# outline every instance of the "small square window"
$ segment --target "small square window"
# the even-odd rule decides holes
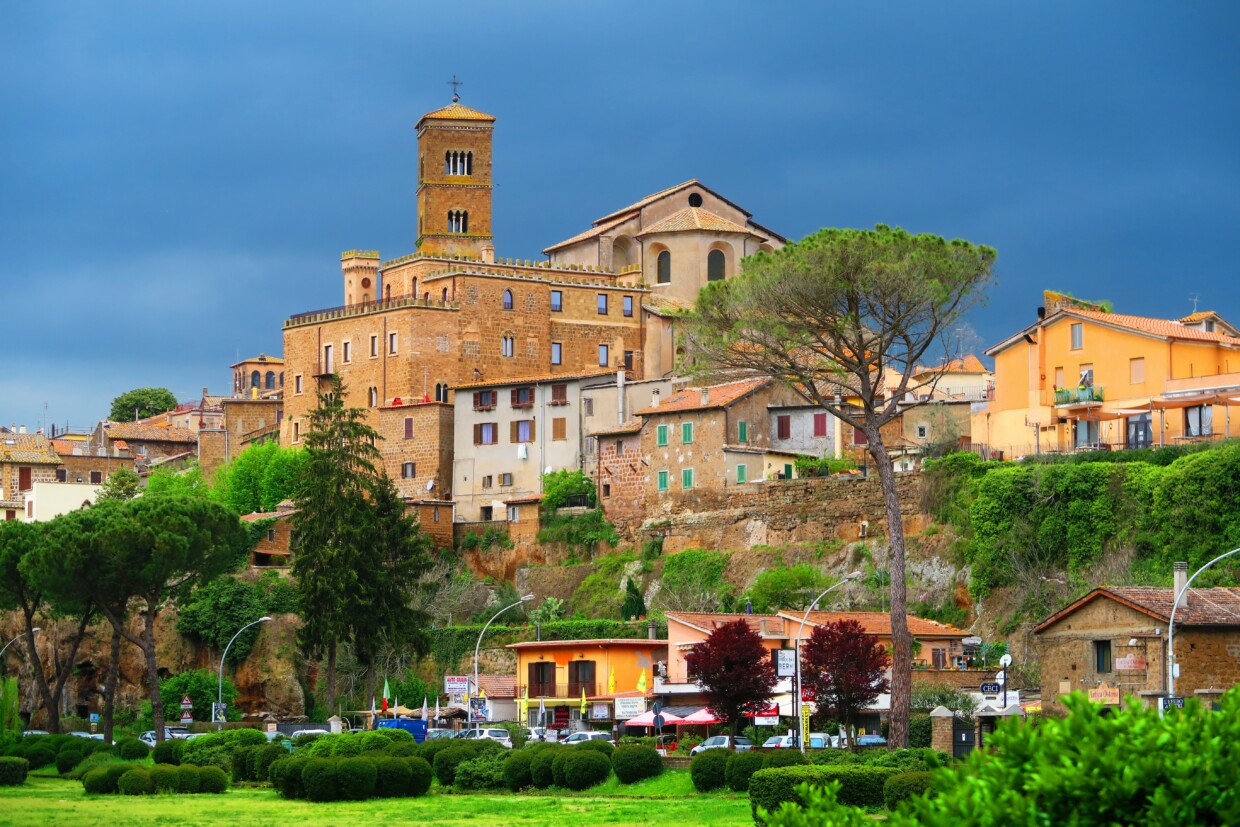
[[[378,336],[373,334],[370,338],[370,357],[378,357]]]
[[[397,333],[394,332],[389,334],[389,349],[388,351],[390,355],[395,355],[397,352]]]
[[[275,538],[276,532],[274,528],[268,530],[267,537],[269,542],[274,542]]]
[[[415,463],[411,462],[404,462],[402,465],[402,478],[407,479],[412,479],[415,475]]]
[[[481,487],[484,489],[488,489],[493,487],[493,475],[484,475],[481,480]]]
[[[659,491],[667,491],[669,487],[669,471],[665,470],[660,470],[657,474],[657,487]]]
[[[519,515],[519,507],[515,505],[511,505],[507,507],[508,521],[511,522],[517,522]]]
[[[500,474],[500,478],[499,482],[500,486],[513,486],[513,476],[511,472]]]
[[[1071,348],[1074,350],[1083,349],[1083,323],[1075,323],[1071,325]]]
[[[748,427],[746,421],[738,421],[738,441],[741,443],[748,443]]]
[[[346,341],[342,343],[342,359],[344,363],[351,363],[351,342]]]
[[[1094,641],[1095,669],[1096,673],[1110,673],[1112,670],[1112,648],[1110,640],[1102,640],[1098,641]]]
[[[551,342],[551,365],[558,365],[562,364],[562,344],[558,342]]]
[[[633,317],[633,296],[623,296],[623,315],[626,317]]]
[[[602,497],[606,498],[610,497],[611,493],[611,487],[610,483],[602,483]]]
[[[302,375],[296,375],[294,383],[295,387],[295,393],[300,394],[302,393]]]
[[[607,367],[609,364],[609,346],[605,344],[600,344],[598,347],[598,364],[602,367]]]
[[[634,363],[634,351],[624,351],[624,366],[626,371],[632,371]]]
[[[916,426],[917,430],[917,439],[926,439],[928,436],[928,426],[925,424],[919,424]]]

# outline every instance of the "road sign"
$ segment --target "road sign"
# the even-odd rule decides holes
[[[1003,689],[999,683],[983,683],[980,687],[981,694],[998,694]]]
[[[99,723],[100,719],[100,713],[89,713],[89,722],[93,724]]]
[[[188,709],[192,708],[193,704],[192,700],[188,694],[185,694],[182,699],[180,705],[184,709]]]
[[[808,733],[810,729],[810,708],[808,704],[801,704],[801,710],[803,731]]]
[[[184,709],[182,712],[181,719],[182,724],[189,724],[193,722],[192,710],[188,709]]]
[[[662,728],[665,722],[665,718],[662,714],[657,714],[653,716],[652,722],[655,728]]]
[[[1012,662],[1012,658],[1010,654],[1004,654],[999,660],[999,665],[1005,669],[1010,666]]]
[[[1161,709],[1166,710],[1172,708],[1184,709],[1185,703],[1185,698],[1174,696],[1172,697],[1165,697],[1160,699],[1160,703]]]
[[[215,723],[226,723],[226,716],[227,704],[223,703],[213,703],[213,716],[212,721]]]
[[[661,712],[663,708],[663,703],[659,700],[655,700],[652,707],[652,711],[657,715]]]

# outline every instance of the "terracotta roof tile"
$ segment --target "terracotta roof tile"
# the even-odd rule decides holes
[[[641,419],[631,419],[624,423],[603,428],[590,432],[589,436],[603,436],[620,435],[636,433],[641,431],[643,423]]]
[[[1190,323],[1205,320],[1217,315],[1214,311],[1198,311],[1181,318],[1177,320],[1181,323]]]
[[[762,621],[766,621],[767,637],[786,637],[789,632],[786,628],[786,618],[776,614],[715,613],[693,612],[666,612],[666,617],[707,633],[721,625],[743,619],[754,631],[761,633]]]
[[[642,236],[659,233],[698,231],[723,232],[758,235],[749,229],[701,208],[687,207],[644,229],[637,235]]]
[[[42,434],[5,433],[0,438],[0,462],[7,463],[38,464],[59,464],[59,459],[49,440]]]
[[[1175,594],[1171,588],[1137,587],[1111,587],[1095,589],[1036,626],[1034,632],[1040,632],[1092,601],[1102,598],[1115,600],[1147,614],[1164,623],[1169,622]],[[1176,624],[1191,626],[1240,626],[1240,588],[1232,587],[1189,589],[1186,605],[1180,607],[1176,614]]]
[[[1112,325],[1150,333],[1167,338],[1214,342],[1236,346],[1240,346],[1240,339],[1216,332],[1208,332],[1187,327],[1176,321],[1069,308],[1060,312],[1070,316],[1077,316]]]
[[[636,415],[647,416],[668,413],[710,409],[725,407],[768,384],[771,380],[767,377],[759,378],[701,388],[685,388],[657,406],[647,408],[635,412]]]
[[[853,620],[859,623],[866,634],[878,636],[891,636],[891,621],[889,613],[877,612],[810,612],[807,624],[818,625],[845,620]],[[910,633],[915,637],[967,637],[969,632],[935,621],[909,615],[907,619]],[[801,617],[801,613],[795,613],[798,624]],[[794,613],[782,613],[787,619]]]
[[[700,183],[696,178],[649,195],[636,202],[596,220],[594,224],[600,224],[610,220],[623,213],[629,213],[637,211],[659,199],[685,188]]]
[[[622,215],[612,221],[602,223],[584,232],[544,249],[543,253],[547,253],[596,237],[601,234],[620,225],[638,213],[634,211]]]
[[[197,439],[193,432],[187,429],[172,426],[147,424],[130,422],[110,423],[104,427],[105,436],[110,439],[123,439],[133,441],[151,441],[196,443]]]
[[[452,104],[425,114],[418,121],[419,126],[423,121],[434,119],[439,120],[470,120],[494,122],[496,117],[467,107],[457,102],[453,102]]]
[[[478,682],[487,695],[494,698],[516,698],[517,680],[515,676],[507,675],[478,675]]]
[[[573,373],[553,374],[546,374],[497,380],[482,381],[455,385],[452,389],[457,390],[503,386],[541,383],[545,384],[557,381],[568,381],[593,378],[617,374],[617,369],[598,369],[596,370]]]
[[[952,360],[945,364],[930,368],[921,368],[914,376],[935,372],[956,373],[990,373],[981,360],[972,353],[960,359]]]

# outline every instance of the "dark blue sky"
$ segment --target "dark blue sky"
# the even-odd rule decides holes
[[[413,250],[415,120],[449,101],[449,76],[463,78],[462,102],[495,115],[495,221],[498,255],[526,258],[644,194],[695,177],[752,211],[758,221],[794,239],[823,226],[870,226],[878,221],[994,245],[999,250],[998,279],[987,308],[970,319],[984,347],[1031,321],[1043,287],[1111,301],[1123,312],[1176,318],[1191,311],[1190,295],[1240,323],[1235,230],[1240,211],[1240,7],[1233,3],[802,3],[414,3],[216,2],[191,4],[5,2],[0,43],[0,235],[5,366],[0,372],[0,420],[37,426],[43,419],[82,427],[106,414],[112,397],[134,386],[167,386],[185,400],[205,386],[225,393],[235,357],[281,351],[280,322],[292,312],[340,304],[339,252],[354,247],[379,249],[386,260]]]

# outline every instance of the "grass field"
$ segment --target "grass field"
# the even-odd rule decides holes
[[[23,787],[0,787],[0,825],[55,825],[59,827],[94,827],[98,825],[172,825],[233,824],[260,827],[345,827],[417,823],[421,825],[570,825],[574,827],[601,825],[654,825],[739,827],[753,825],[747,796],[726,794],[700,795],[693,790],[687,771],[681,770],[632,785],[619,785],[615,778],[585,793],[521,794],[444,794],[436,788],[426,798],[316,804],[284,800],[268,787],[233,789],[222,795],[86,796],[80,782],[31,776]]]

